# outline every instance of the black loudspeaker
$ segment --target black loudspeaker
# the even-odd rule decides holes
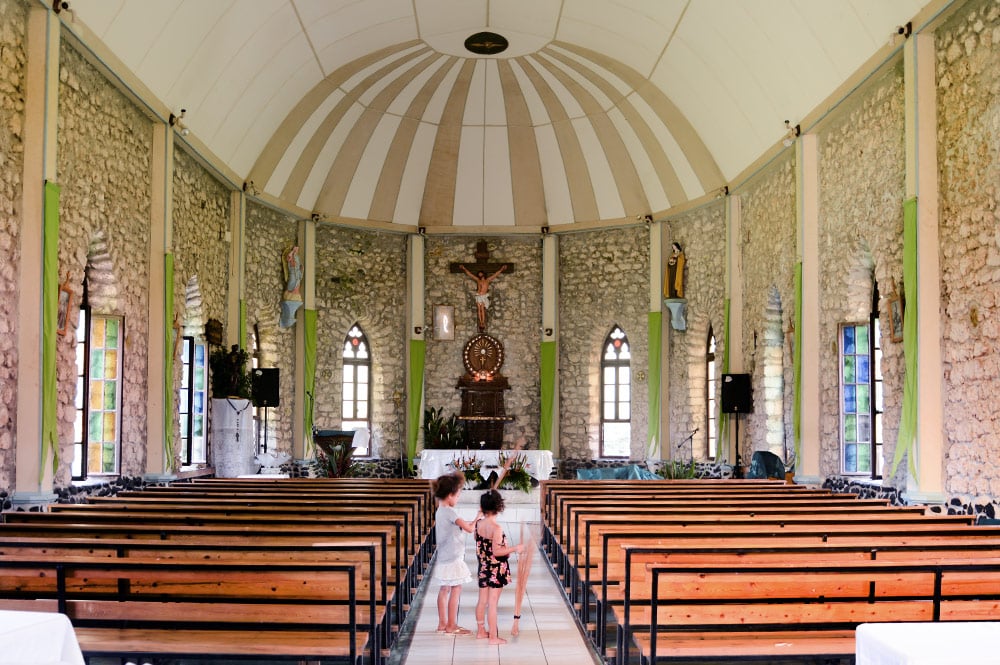
[[[723,374],[721,389],[721,412],[726,413],[748,413],[753,411],[753,401],[750,374]]]
[[[279,406],[279,368],[256,368],[252,370],[252,401],[255,407],[275,407]]]

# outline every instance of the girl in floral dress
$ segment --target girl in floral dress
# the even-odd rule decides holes
[[[501,592],[510,581],[509,553],[520,553],[523,549],[523,545],[509,546],[502,528],[496,521],[497,515],[504,511],[504,501],[499,492],[494,489],[485,491],[480,500],[483,517],[475,522],[475,535],[478,563],[478,577],[479,595],[476,607],[477,639],[489,638],[489,644],[496,645],[505,644],[506,640],[500,638],[498,634],[497,617],[497,607]]]

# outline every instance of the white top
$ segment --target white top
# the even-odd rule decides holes
[[[859,625],[856,631],[856,665],[1000,665],[1000,622],[911,622],[907,623],[872,623]]]
[[[465,549],[464,531],[455,523],[460,517],[458,512],[452,507],[440,503],[435,514],[435,531],[438,561],[442,563],[447,563],[464,557]]]
[[[37,665],[84,665],[84,660],[73,628],[68,618],[63,614],[46,612],[0,611],[0,664]]]

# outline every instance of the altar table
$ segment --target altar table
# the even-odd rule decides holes
[[[68,618],[64,614],[45,612],[8,611],[0,610],[0,664],[37,665],[84,665],[84,660],[73,628]]]
[[[509,455],[516,451],[448,449],[426,449],[421,452],[419,463],[420,477],[426,479],[434,479],[454,470],[448,465],[457,458],[462,457],[474,456],[478,459],[483,461],[483,476],[488,475],[489,467],[499,467],[499,453]],[[525,457],[526,461],[526,471],[534,478],[538,480],[548,480],[554,466],[552,452],[547,450],[521,450],[516,453]]]
[[[856,665],[1000,665],[1000,622],[912,622],[908,623],[872,623],[859,625],[856,630]]]

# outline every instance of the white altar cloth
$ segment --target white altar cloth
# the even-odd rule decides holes
[[[872,623],[859,625],[856,631],[856,665],[1000,665],[1000,622],[911,622],[907,623]]]
[[[6,611],[0,610],[0,664],[37,665],[84,665],[84,660],[73,628],[68,618],[64,614],[44,612]]]
[[[420,477],[426,479],[434,479],[454,470],[448,465],[457,458],[473,455],[484,462],[483,475],[488,475],[488,466],[499,467],[499,453],[509,454],[514,451],[483,450],[431,449],[426,449],[421,452],[419,464]],[[517,453],[526,457],[526,471],[534,478],[538,480],[548,480],[553,468],[553,459],[552,452],[547,450],[522,450]]]

